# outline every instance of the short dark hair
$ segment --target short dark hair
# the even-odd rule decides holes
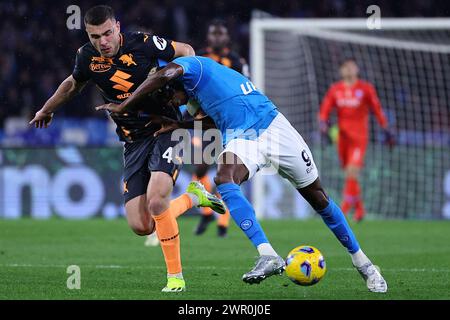
[[[98,5],[89,9],[86,13],[84,17],[84,22],[86,26],[86,24],[95,25],[100,25],[102,24],[109,19],[115,19],[115,16],[114,11],[110,6],[104,5]]]
[[[208,28],[213,27],[223,27],[228,30],[227,26],[224,20],[220,19],[213,19],[213,21],[212,19],[208,25]]]
[[[355,58],[353,57],[344,57],[346,58],[342,59],[341,64],[340,62],[339,66],[342,66],[348,62],[355,62],[353,63],[357,64],[357,62]]]

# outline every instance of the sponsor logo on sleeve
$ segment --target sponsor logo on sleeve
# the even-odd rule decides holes
[[[154,43],[157,48],[162,51],[166,48],[167,45],[167,41],[164,39],[155,35],[155,36],[152,37]]]

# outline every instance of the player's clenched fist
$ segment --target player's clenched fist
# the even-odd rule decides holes
[[[36,128],[47,128],[51,122],[53,117],[53,113],[49,113],[41,110],[36,113],[34,118],[29,122],[30,125],[34,124]]]
[[[386,128],[386,129],[383,130],[384,136],[384,143],[390,147],[391,151],[396,144],[396,140],[394,135],[391,130]]]

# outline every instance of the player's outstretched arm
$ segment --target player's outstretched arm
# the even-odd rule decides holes
[[[133,107],[138,101],[154,91],[162,87],[172,80],[177,78],[183,74],[183,70],[181,66],[177,64],[173,63],[169,63],[166,67],[151,75],[132,93],[132,95],[119,105],[111,103],[102,105],[97,107],[96,106],[96,110],[108,110],[115,113],[123,113],[127,111],[132,110]]]
[[[74,97],[78,93],[82,90],[86,83],[87,82],[79,82],[74,79],[72,75],[70,75],[60,84],[58,88],[53,95],[49,98],[41,109],[36,113],[34,117],[28,124],[34,124],[36,128],[47,128],[51,121],[53,116],[54,111],[60,106],[68,101]]]

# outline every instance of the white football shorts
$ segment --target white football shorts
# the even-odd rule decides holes
[[[220,156],[227,152],[237,155],[249,171],[249,180],[253,177],[255,173],[261,169],[270,167],[293,184],[297,189],[306,187],[315,181],[318,177],[318,171],[309,148],[302,137],[297,131],[283,115],[279,113],[268,127],[260,136],[253,140],[236,138],[229,141],[222,152]]]

